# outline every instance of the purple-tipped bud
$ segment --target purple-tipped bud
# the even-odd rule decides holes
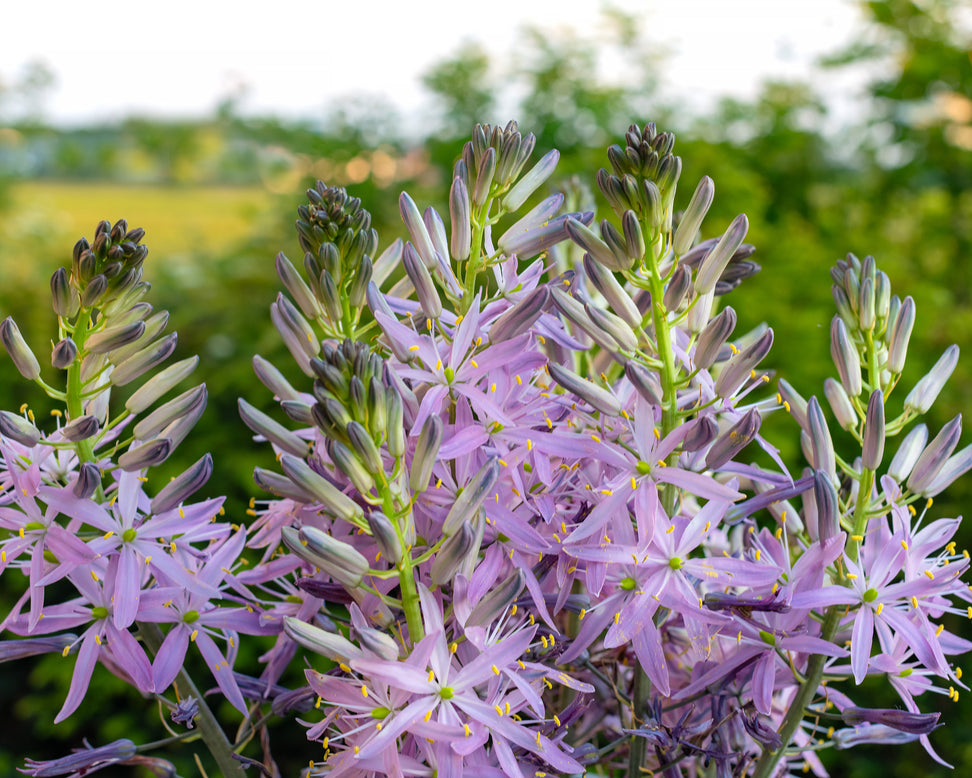
[[[509,212],[517,211],[526,201],[553,173],[559,161],[560,155],[559,151],[553,150],[542,157],[509,191],[503,198],[502,203],[504,208]]]
[[[695,281],[694,286],[697,293],[704,294],[712,291],[733,255],[742,243],[748,230],[748,219],[744,214],[740,214],[733,221],[715,246],[701,262]]]
[[[557,285],[550,287],[550,293],[556,307],[570,322],[578,327],[603,349],[614,354],[618,349],[618,343],[610,335],[595,324],[591,319],[582,303]]]
[[[927,496],[926,491],[938,477],[943,466],[954,450],[960,438],[962,425],[962,416],[958,414],[944,426],[937,436],[930,442],[918,459],[907,482],[908,488],[915,493]]]
[[[862,466],[873,471],[879,467],[883,459],[885,440],[885,419],[884,396],[882,391],[878,388],[870,396],[865,419],[863,438],[862,459]]]
[[[593,325],[610,337],[623,351],[634,352],[638,347],[638,338],[624,320],[617,316],[601,309],[590,303],[585,303],[584,308]]]
[[[400,655],[400,650],[398,645],[392,637],[385,632],[376,628],[368,626],[356,626],[354,631],[361,647],[387,661],[396,661]]]
[[[435,265],[435,249],[430,235],[420,212],[416,204],[406,192],[402,192],[399,198],[399,202],[401,217],[407,229],[416,252],[426,266],[430,268]]]
[[[367,525],[381,552],[390,564],[397,565],[403,557],[403,551],[401,542],[392,521],[381,511],[375,510],[369,512],[366,516]]]
[[[100,469],[94,462],[85,462],[79,467],[77,477],[74,482],[72,488],[73,494],[80,499],[86,499],[90,497],[101,484],[102,481]]]
[[[958,360],[959,352],[959,347],[953,344],[949,346],[932,369],[924,376],[920,380],[906,397],[904,403],[905,410],[911,410],[920,413],[926,413],[934,403],[942,389],[954,370]]]
[[[618,272],[627,269],[631,264],[629,260],[624,261],[613,252],[602,238],[576,218],[569,218],[566,227],[567,233],[574,242],[585,250],[595,260],[610,270]]]
[[[97,418],[89,415],[83,415],[67,423],[61,430],[63,438],[71,442],[78,442],[89,438],[96,434],[100,430],[100,425]]]
[[[928,427],[924,424],[919,424],[908,433],[901,442],[889,466],[888,475],[897,482],[903,482],[911,473],[926,444],[928,436]]]
[[[813,455],[811,463],[816,470],[821,470],[829,474],[831,478],[836,479],[836,459],[832,439],[827,422],[817,398],[813,395],[808,402],[807,411],[807,432],[812,448]]]
[[[897,745],[917,740],[920,736],[916,734],[907,733],[891,727],[879,724],[871,724],[857,727],[840,729],[834,732],[832,738],[835,750],[843,750],[865,744],[882,744]]]
[[[57,369],[66,369],[75,361],[78,352],[77,347],[73,339],[68,336],[57,343],[52,351],[51,362],[53,367]]]
[[[173,422],[189,413],[195,406],[206,401],[206,384],[201,384],[186,391],[159,407],[136,424],[133,431],[136,439],[145,441],[152,438]]]
[[[624,238],[625,254],[632,263],[639,263],[644,259],[646,251],[645,241],[637,214],[632,210],[626,210],[622,216],[622,230]]]
[[[662,405],[663,392],[658,375],[643,365],[632,360],[628,360],[625,364],[625,376],[639,394],[650,403],[658,406]]]
[[[19,415],[6,411],[0,411],[0,436],[8,437],[25,446],[32,447],[37,444],[41,436],[39,431],[32,422]]]
[[[875,324],[876,318],[874,281],[869,277],[863,279],[859,290],[858,303],[858,318],[861,330],[866,331],[871,331]]]
[[[346,586],[357,587],[370,567],[366,558],[351,544],[337,539],[326,532],[314,526],[302,526],[298,534],[299,540],[296,548],[288,541],[288,547],[304,560],[319,567]]]
[[[706,454],[705,461],[706,467],[710,469],[718,469],[731,460],[754,439],[761,423],[761,417],[757,409],[752,408],[738,421],[716,440]]]
[[[838,372],[839,378],[846,392],[851,399],[858,397],[862,390],[862,382],[860,358],[858,350],[848,333],[847,328],[842,318],[835,316],[832,321],[831,332],[831,355]]]
[[[404,408],[401,395],[391,386],[386,393],[386,421],[385,425],[386,439],[386,444],[389,452],[393,457],[400,458],[405,450]]]
[[[458,530],[445,541],[436,554],[430,568],[430,576],[432,583],[437,587],[453,580],[463,562],[473,548],[476,533],[472,525],[468,523],[464,523],[459,526]]]
[[[773,344],[774,334],[772,328],[767,328],[758,339],[745,349],[733,355],[720,373],[716,380],[714,388],[716,394],[720,397],[727,398],[733,396],[742,384],[750,377],[752,372],[769,352]]]
[[[530,328],[541,314],[549,299],[549,292],[547,286],[539,286],[497,318],[489,328],[489,339],[491,343],[499,343],[513,338]]]
[[[472,203],[479,208],[488,201],[496,169],[496,149],[490,146],[480,158],[476,174],[476,180],[471,195]]]
[[[409,470],[409,486],[413,493],[418,494],[424,491],[428,487],[443,435],[443,423],[441,417],[434,415],[430,415],[426,419],[420,432]]]
[[[362,526],[363,511],[361,507],[323,476],[314,470],[300,457],[284,453],[280,458],[280,464],[284,474],[294,485],[302,496],[301,502],[318,502],[331,514],[350,523]]]
[[[842,385],[833,378],[829,377],[824,381],[824,393],[840,427],[848,431],[855,429],[858,423],[858,416]]]
[[[278,369],[271,363],[259,355],[254,355],[252,362],[254,372],[261,383],[273,393],[276,399],[283,401],[300,401],[300,395]],[[198,357],[194,358],[198,361]]]
[[[438,318],[442,311],[442,303],[428,268],[421,259],[411,243],[406,243],[403,254],[403,263],[405,271],[415,290],[419,302],[426,316],[433,319]]]
[[[593,285],[606,300],[611,310],[625,320],[630,327],[637,331],[641,329],[642,315],[632,299],[617,280],[613,272],[593,260],[589,254],[585,254],[583,262],[586,275]]]
[[[620,416],[621,408],[619,400],[609,391],[589,381],[578,376],[571,371],[555,363],[550,363],[548,367],[551,376],[557,383],[583,400],[602,413],[612,416]]]
[[[363,656],[363,651],[346,638],[334,632],[330,632],[291,616],[284,616],[284,631],[286,635],[303,647],[322,655],[336,662],[348,664],[353,660]]]
[[[817,528],[818,538],[822,543],[834,537],[841,531],[840,524],[840,514],[838,496],[830,473],[816,469],[813,478],[813,493],[817,519]]]
[[[487,625],[492,623],[516,602],[517,597],[525,584],[525,576],[522,570],[517,570],[485,594],[474,607],[466,622],[466,627]]]
[[[445,536],[451,536],[463,525],[471,523],[475,515],[497,482],[500,468],[497,457],[492,457],[486,463],[470,480],[459,494],[449,511],[444,521],[442,531]]]
[[[208,453],[169,482],[151,501],[151,511],[155,514],[159,514],[175,508],[195,493],[206,484],[212,474],[213,466],[212,456]]]
[[[331,459],[341,472],[345,474],[359,492],[368,495],[375,486],[374,477],[352,450],[341,441],[329,439],[326,443],[326,449]]]
[[[665,290],[663,300],[665,308],[669,311],[676,311],[679,307],[684,299],[692,283],[691,270],[689,267],[680,264],[676,269]]]
[[[723,346],[734,330],[737,320],[735,311],[730,307],[726,307],[716,316],[709,320],[700,334],[696,346],[693,359],[696,369],[707,369],[716,361]]]
[[[40,777],[65,775],[69,774],[79,776],[94,772],[110,765],[125,762],[135,757],[137,753],[136,745],[129,739],[120,739],[103,746],[95,747],[87,746],[67,756],[51,760],[36,761],[29,758],[25,760],[25,767],[20,772],[32,776]]]
[[[133,414],[141,413],[162,396],[193,372],[199,361],[199,356],[193,356],[169,366],[151,378],[142,386],[131,395],[125,404],[126,409]]]
[[[847,707],[840,714],[845,723],[853,726],[864,723],[875,724],[880,724],[897,730],[915,735],[925,735],[937,728],[940,712],[928,713],[919,713],[895,709],[870,709],[855,707]]]
[[[470,204],[468,191],[463,180],[457,177],[453,181],[451,189],[449,203],[451,228],[450,245],[452,258],[457,261],[464,261],[469,258],[471,250],[471,225]]]
[[[702,222],[714,198],[714,182],[709,176],[703,176],[698,185],[687,208],[683,214],[673,238],[673,249],[677,257],[685,254],[691,247],[699,231]]]
[[[346,431],[351,448],[366,469],[375,477],[384,472],[384,468],[379,451],[367,429],[360,422],[353,420],[346,425]]]
[[[174,447],[172,441],[167,438],[160,438],[131,448],[118,458],[118,467],[127,472],[136,472],[160,464],[168,457]]]
[[[942,465],[933,481],[923,490],[922,495],[928,497],[934,497],[940,493],[972,468],[972,443],[953,455]]]
[[[0,339],[21,375],[28,380],[37,380],[40,375],[40,367],[38,361],[21,334],[19,329],[13,319],[8,316],[0,325]]]
[[[150,344],[117,364],[111,375],[111,383],[116,386],[123,386],[140,377],[166,360],[175,350],[177,343],[177,333],[173,332],[169,335]]]
[[[890,372],[896,374],[902,371],[905,364],[909,342],[916,316],[914,299],[908,295],[901,304],[891,328],[891,333],[889,338],[887,368]]]
[[[309,366],[309,362],[312,357],[316,356],[319,350],[319,345],[312,330],[306,321],[286,298],[281,293],[275,302],[270,306],[271,320],[300,369],[309,377],[313,377],[313,373]]]
[[[52,306],[54,311],[59,317],[68,319],[73,317],[77,314],[80,307],[80,297],[71,285],[68,274],[65,268],[61,267],[51,277],[51,283]]]
[[[322,315],[320,304],[303,278],[291,261],[285,256],[283,252],[279,252],[275,259],[275,265],[278,276],[283,284],[307,318],[314,319]]]
[[[685,451],[692,452],[700,450],[709,445],[718,436],[718,425],[712,417],[707,415],[699,418],[692,424],[691,428],[682,441],[682,447]]]

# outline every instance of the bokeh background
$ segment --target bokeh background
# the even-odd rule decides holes
[[[166,20],[128,19],[123,6],[92,12],[76,27],[69,19],[12,17],[11,47],[0,58],[0,318],[11,314],[39,353],[53,336],[47,281],[81,235],[91,236],[98,220],[123,218],[146,229],[155,308],[167,308],[180,338],[176,358],[198,353],[211,400],[196,431],[169,461],[175,474],[210,449],[217,464],[207,492],[226,495],[229,514],[241,516],[255,491],[250,472],[270,458],[237,418],[238,396],[268,410],[272,400],[251,373],[252,354],[289,364],[267,315],[278,286],[272,263],[277,250],[300,258],[293,223],[303,190],[317,179],[347,187],[371,212],[383,246],[405,233],[398,218],[397,193],[406,188],[417,202],[445,208],[452,164],[475,122],[517,122],[537,135],[537,150],[561,149],[560,182],[575,174],[588,185],[630,123],[652,121],[677,135],[676,151],[684,160],[682,206],[703,174],[715,178],[716,198],[702,232],[717,236],[739,211],[748,214],[762,272],[731,295],[743,330],[766,321],[776,330],[772,366],[805,395],[820,394],[829,364],[830,266],[848,251],[874,255],[900,295],[913,295],[919,311],[904,386],[915,382],[953,341],[964,351],[955,375],[927,420],[933,432],[972,402],[972,6],[957,0],[693,1],[679,12],[660,2],[630,2],[611,7],[538,3],[537,15],[514,15],[511,2],[453,29],[436,17],[451,6],[418,3],[385,16],[378,4],[359,2],[351,10],[323,2],[311,20],[297,4],[278,3],[246,22],[264,36],[257,43],[234,39],[234,15],[197,16],[189,4],[176,3]],[[86,736],[96,745],[122,736],[146,742],[166,736],[156,713],[101,668],[80,711],[56,728],[50,723],[66,691],[72,663],[49,658],[0,666],[0,695],[6,715],[0,738],[0,775],[12,775],[24,756],[61,756]],[[916,746],[861,748],[824,756],[833,776],[947,776]],[[959,776],[972,774],[972,694],[953,703],[942,693],[921,701],[948,721],[931,739]],[[301,727],[292,724],[275,734],[283,774],[294,776],[309,758]],[[40,417],[46,401],[5,367],[0,407],[14,410],[27,400]],[[972,480],[966,479],[934,503],[933,516],[962,515],[972,503]],[[765,425],[798,469],[798,431],[791,419],[773,418]],[[5,613],[21,581],[0,579],[0,610]],[[895,699],[868,682],[871,705],[895,705]],[[181,750],[180,775],[199,775],[188,748]],[[180,56],[176,34],[192,39],[191,55]],[[286,86],[269,87],[275,67],[285,75]],[[968,620],[957,618],[952,627],[972,638]],[[255,674],[258,646],[242,658]],[[958,543],[968,546],[972,525]]]

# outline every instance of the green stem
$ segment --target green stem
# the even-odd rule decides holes
[[[195,721],[199,729],[199,734],[217,764],[223,778],[246,778],[242,764],[234,758],[232,746],[204,698],[185,669],[180,669],[176,683],[183,696],[192,696],[198,703],[198,716]],[[156,624],[140,622],[138,626],[139,635],[155,657],[162,646],[163,636],[161,630]]]

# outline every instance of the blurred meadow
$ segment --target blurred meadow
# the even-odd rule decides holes
[[[373,215],[382,248],[405,233],[397,214],[399,191],[445,211],[451,167],[474,123],[518,120],[521,131],[537,134],[537,156],[556,146],[563,152],[556,183],[593,189],[593,172],[606,165],[605,147],[619,140],[630,123],[652,121],[677,135],[675,151],[683,158],[680,203],[684,207],[702,174],[715,179],[716,199],[702,228],[703,238],[718,235],[738,212],[747,212],[761,272],[730,295],[741,333],[766,321],[775,331],[775,346],[767,362],[805,396],[822,393],[823,379],[834,372],[829,358],[830,266],[847,252],[875,256],[899,296],[914,296],[918,313],[904,386],[909,389],[954,341],[964,352],[953,378],[926,420],[932,432],[972,406],[972,36],[960,3],[949,0],[891,0],[861,4],[867,21],[854,44],[820,62],[813,82],[766,81],[753,101],[725,100],[704,116],[659,95],[658,67],[636,19],[613,14],[613,39],[594,42],[578,32],[547,36],[525,31],[532,47],[511,73],[472,43],[428,70],[424,82],[439,108],[414,136],[381,103],[334,107],[315,121],[242,116],[229,101],[207,119],[174,121],[133,117],[108,124],[70,128],[50,126],[38,115],[5,117],[0,101],[0,319],[11,314],[39,354],[53,337],[48,281],[55,268],[70,261],[73,243],[103,219],[145,228],[153,306],[171,311],[169,329],[180,332],[176,358],[201,354],[197,375],[209,386],[209,407],[198,427],[167,463],[173,474],[212,450],[216,471],[205,492],[228,495],[227,512],[242,522],[249,498],[258,494],[250,473],[269,456],[238,419],[238,396],[268,411],[272,400],[253,375],[249,360],[256,352],[283,367],[290,364],[267,313],[280,287],[272,262],[277,251],[301,259],[293,224],[303,191],[317,179],[347,187]],[[11,774],[24,755],[61,755],[86,735],[94,743],[126,736],[147,741],[163,736],[157,722],[132,723],[121,688],[102,668],[103,700],[90,702],[55,731],[50,721],[66,690],[69,665],[47,658],[20,665],[0,665],[0,695],[9,714],[0,743],[0,774]],[[823,754],[831,775],[860,778],[949,775],[916,745],[897,748],[891,761],[880,746]],[[972,775],[971,696],[964,692],[956,705],[943,694],[919,701],[928,709],[941,709],[946,724],[930,738],[958,775]],[[827,100],[827,81],[850,67],[871,74],[853,117],[834,116]],[[0,408],[17,410],[27,399],[39,417],[49,409],[7,363],[0,387]],[[799,431],[793,420],[780,415],[768,419],[763,428],[799,472]],[[972,483],[967,477],[935,502],[929,517],[962,515],[972,504]],[[631,76],[624,86],[590,80],[600,58],[629,57]],[[239,662],[258,674],[255,649]],[[6,90],[33,89],[27,81],[4,82]],[[959,548],[972,540],[972,524],[964,526]],[[0,597],[12,601],[11,585],[3,580]],[[302,754],[290,766],[289,776],[308,761]]]

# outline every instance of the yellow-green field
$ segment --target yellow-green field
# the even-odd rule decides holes
[[[11,234],[10,227],[28,227],[30,232],[44,225],[69,240],[68,249],[80,235],[90,236],[99,220],[106,219],[113,221],[125,217],[131,227],[141,226],[147,231],[146,241],[155,255],[172,256],[192,250],[212,251],[228,239],[233,240],[245,236],[265,217],[273,196],[264,188],[196,187],[170,187],[74,182],[23,182],[14,186],[12,194],[13,207],[10,213],[13,224],[0,225],[0,234],[17,239],[16,230]]]

